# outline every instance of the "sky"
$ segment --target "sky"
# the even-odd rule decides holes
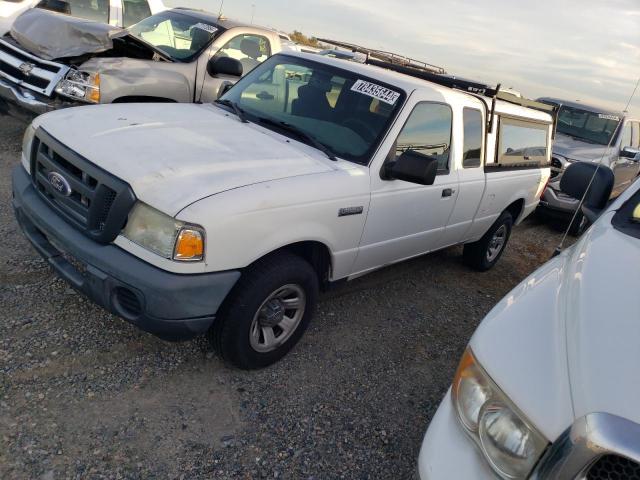
[[[381,0],[224,0],[222,11],[226,17],[249,22],[255,11],[254,23],[288,32],[299,30],[307,35],[333,39],[398,53],[444,67],[449,73],[514,88],[530,98],[549,96],[590,103],[617,110],[624,108],[640,75],[640,0],[406,0],[385,1]],[[188,6],[218,13],[221,0],[164,0],[168,6]],[[640,115],[640,88],[630,109],[636,117]]]

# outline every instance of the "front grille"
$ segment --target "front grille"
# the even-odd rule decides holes
[[[110,243],[115,239],[125,225],[128,215],[136,200],[135,196],[128,184],[101,169],[60,143],[42,129],[37,130],[31,153],[31,170],[33,183],[36,189],[48,203],[60,213],[66,220],[91,238],[102,243]]]
[[[602,457],[590,468],[586,477],[587,480],[640,480],[640,464],[623,457],[616,455],[607,455]]]
[[[4,39],[0,39],[0,76],[28,89],[50,96],[56,86],[69,70],[68,66],[44,60],[28,53]]]
[[[563,169],[563,166],[559,159],[553,157],[551,161],[551,179],[554,179],[559,176]]]

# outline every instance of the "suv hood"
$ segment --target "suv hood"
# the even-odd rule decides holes
[[[567,135],[558,132],[554,141],[553,150],[553,154],[560,155],[566,158],[581,161],[600,161],[607,153],[607,145],[599,145],[583,141]]]
[[[493,309],[478,329],[470,344],[478,359],[494,380],[549,440],[553,441],[577,419],[589,413],[606,412],[640,423],[640,413],[634,400],[640,397],[640,385],[637,381],[637,367],[640,363],[640,298],[637,294],[637,287],[640,283],[640,241],[612,228],[611,219],[616,212],[608,212],[590,229],[575,246],[547,263],[518,286]]]
[[[117,104],[72,108],[53,112],[37,118],[33,123],[36,128],[40,127],[68,147],[100,167],[129,183],[140,200],[174,217],[187,206],[201,199],[224,191],[249,185],[288,177],[334,171],[337,166],[310,147],[293,141],[253,124],[243,124],[232,114],[214,105],[174,104]]]

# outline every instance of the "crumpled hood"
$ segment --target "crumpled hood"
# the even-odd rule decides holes
[[[295,142],[290,142],[253,124],[243,124],[236,117],[213,105],[177,104],[116,104],[74,108],[53,112],[37,118],[33,126],[44,128],[52,136],[93,163],[129,183],[140,200],[174,217],[187,206],[201,199],[224,191],[258,183],[294,176],[328,172],[335,169],[333,162],[323,160],[321,155],[314,155],[313,150]]]
[[[16,18],[11,29],[11,36],[24,48],[33,54],[46,60],[53,60],[103,52],[113,48],[113,38],[129,35],[127,31],[122,29],[105,24],[35,8],[28,10]]]
[[[607,152],[607,146],[594,144],[579,140],[567,135],[558,132],[554,141],[553,148],[553,153],[568,158],[581,161],[600,161]]]
[[[616,212],[608,212],[581,239],[575,246],[547,263],[520,284],[493,309],[479,327],[470,344],[476,357],[503,390],[550,441],[554,440],[577,419],[589,413],[606,412],[640,423],[640,414],[636,401],[640,396],[640,384],[637,380],[637,370],[640,363],[640,299],[636,289],[640,282],[640,241],[611,228],[611,219]]]
[[[35,3],[33,0],[23,1],[18,3],[3,1],[0,0],[0,37],[8,33],[15,18],[22,12],[30,8]]]

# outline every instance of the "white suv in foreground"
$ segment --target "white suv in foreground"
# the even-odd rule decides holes
[[[399,261],[458,244],[465,244],[465,261],[478,270],[488,270],[500,259],[514,225],[535,209],[549,176],[552,118],[543,105],[537,110],[501,100],[466,93],[378,67],[307,54],[293,53],[271,57],[244,77],[215,104],[163,104],[90,106],[50,113],[36,119],[25,135],[21,165],[13,174],[14,207],[25,234],[62,277],[99,304],[145,330],[165,338],[189,338],[208,331],[216,349],[226,359],[243,368],[258,368],[278,360],[297,342],[311,320],[319,289],[331,282],[353,278]]]
[[[515,288],[489,313],[474,335],[461,361],[452,386],[432,420],[419,453],[419,480],[478,479],[528,479],[635,480],[640,478],[640,386],[638,379],[640,323],[640,184],[639,179],[607,209],[575,245],[550,261]],[[597,164],[577,163],[567,168],[562,180],[562,190],[581,199]],[[592,222],[611,194],[614,178],[610,169],[602,166],[592,188],[593,200],[584,211]]]

